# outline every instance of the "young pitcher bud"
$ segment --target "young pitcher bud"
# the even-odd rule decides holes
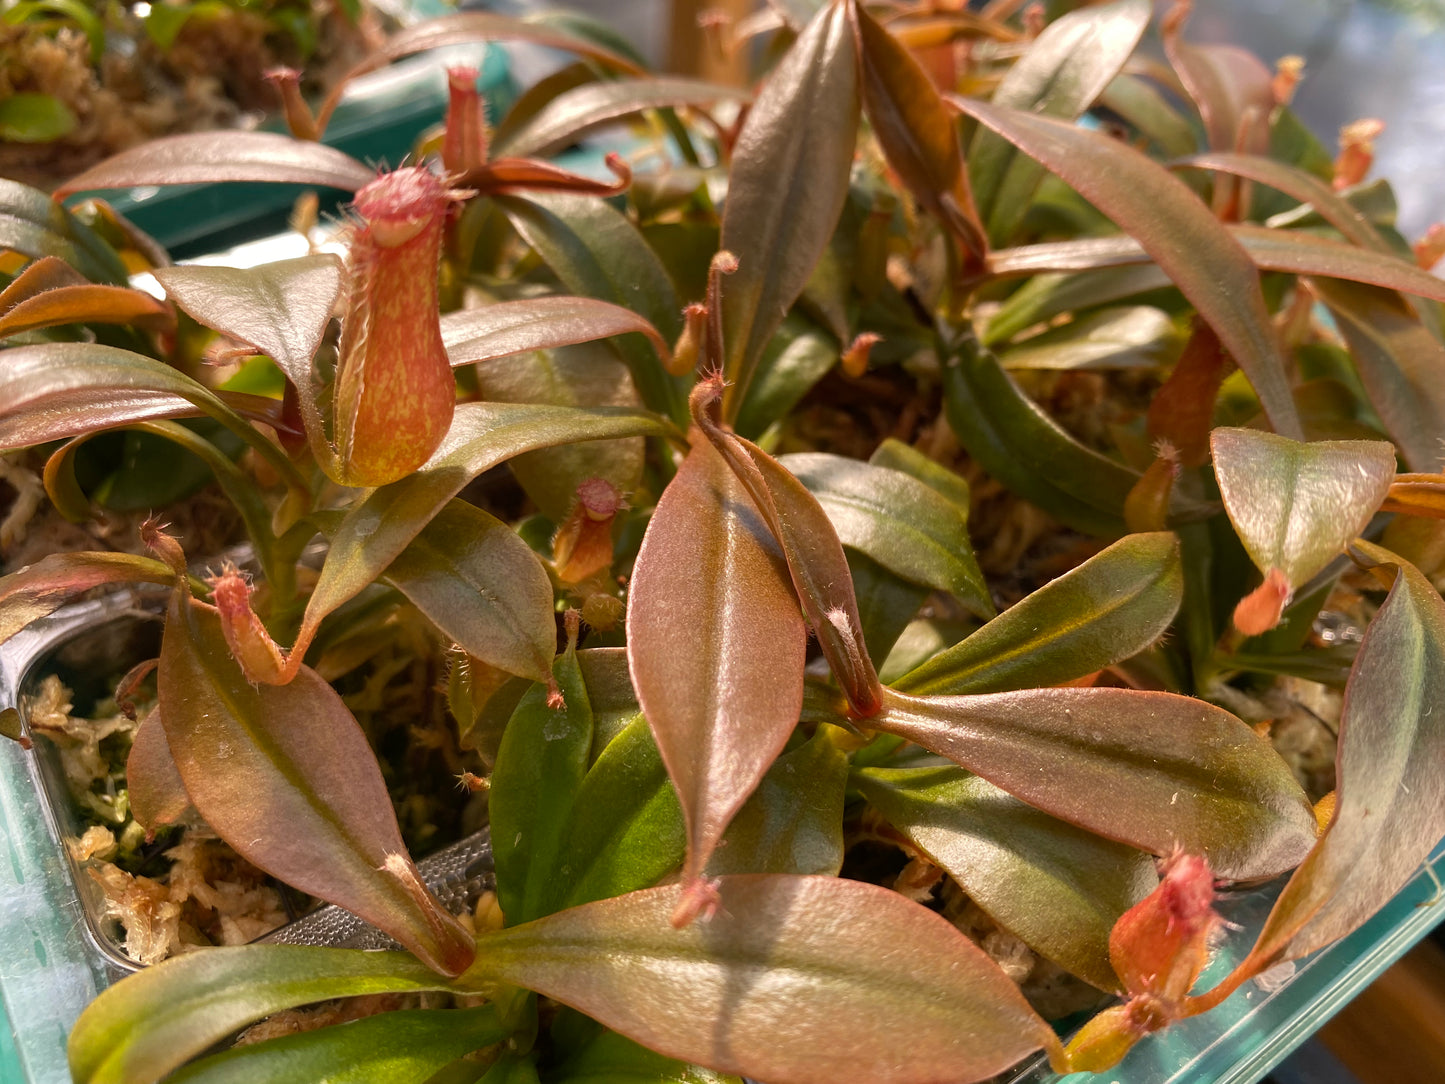
[[[458,66],[447,70],[449,100],[442,151],[442,164],[449,173],[464,177],[478,169],[486,162],[488,154],[488,140],[483,101],[477,89],[478,71],[474,67]]]
[[[579,484],[572,511],[555,536],[553,543],[553,562],[559,581],[568,586],[576,585],[609,569],[613,558],[612,527],[617,513],[626,506],[618,489],[603,478],[591,478]]]
[[[376,487],[400,479],[421,466],[437,448],[452,422],[456,387],[441,335],[438,302],[438,272],[443,230],[452,196],[436,177],[423,168],[409,167],[385,174],[360,190],[353,205],[361,221],[352,238],[349,266],[351,282],[336,383],[336,435],[348,484]]]
[[[297,70],[287,67],[276,67],[264,73],[264,78],[276,88],[282,104],[284,117],[291,134],[298,139],[312,141],[320,140],[321,131],[314,114],[302,95],[300,87],[301,75]]]
[[[288,681],[285,658],[253,610],[250,602],[251,586],[235,566],[227,562],[221,573],[208,581],[213,593],[213,600],[220,615],[223,635],[233,656],[250,682],[261,684],[282,684]]]
[[[1238,631],[1247,636],[1260,635],[1276,627],[1281,620],[1283,608],[1288,602],[1291,592],[1291,585],[1281,570],[1271,568],[1260,586],[1240,601],[1233,614],[1233,622]]]
[[[1146,995],[1171,1005],[1183,1001],[1207,962],[1210,940],[1222,921],[1213,906],[1214,896],[1213,879],[1208,863],[1203,857],[1180,853],[1168,861],[1162,882],[1151,894],[1120,917],[1110,935],[1110,956],[1112,965],[1131,995]]]
[[[1374,140],[1384,131],[1385,125],[1383,121],[1373,118],[1364,118],[1343,126],[1340,131],[1340,150],[1334,164],[1333,186],[1335,190],[1345,189],[1362,182],[1372,166],[1374,157]]]

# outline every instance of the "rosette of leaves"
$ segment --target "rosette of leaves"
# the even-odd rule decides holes
[[[269,591],[261,614],[236,573],[196,584],[175,541],[152,530],[154,556],[61,554],[0,580],[0,636],[98,584],[151,580],[172,590],[159,669],[162,755],[145,768],[257,864],[386,928],[416,956],[263,945],[196,953],[133,977],[85,1011],[70,1040],[77,1081],[319,1079],[343,1065],[370,1080],[583,1079],[980,1080],[1042,1047],[1060,1071],[1107,1067],[1147,1032],[1212,1006],[1256,973],[1348,934],[1384,904],[1445,832],[1433,690],[1445,636],[1438,563],[1441,287],[1382,218],[1355,146],[1335,164],[1288,111],[1289,79],[1236,50],[1188,44],[1178,16],[1164,28],[1172,72],[1132,60],[1150,13],[1144,0],[1096,4],[1047,24],[838,0],[785,6],[739,30],[773,34],[776,62],[752,94],[645,73],[617,42],[587,23],[460,14],[399,35],[374,63],[449,42],[516,37],[571,49],[580,59],[534,88],[489,132],[466,73],[454,73],[440,180],[422,165],[383,176],[312,141],[274,136],[178,137],[104,163],[66,188],[267,179],[357,191],[348,262],[322,254],[255,269],[157,268],[167,298],[140,312],[103,240],[44,197],[7,188],[2,243],[31,261],[0,299],[0,448],[54,443],[45,476],[55,506],[81,518],[88,500],[70,467],[77,448],[100,431],[141,428],[201,455],[241,511]],[[424,891],[387,820],[376,761],[314,665],[367,592],[415,605],[466,658],[450,687],[457,723],[487,757],[501,927],[464,930]],[[935,402],[974,465],[1087,544],[1093,555],[999,613],[970,543],[968,483],[906,441],[874,439],[867,461],[801,440],[809,401],[869,368]],[[991,960],[938,914],[883,887],[841,877],[846,827],[868,817],[952,879],[999,925],[1087,983],[1123,996],[1066,1049]],[[1337,789],[1315,809],[1265,738],[1230,711],[1281,673],[1344,688]],[[429,990],[486,998],[481,1008],[406,1011],[215,1054],[180,1068],[239,1027],[282,1009],[342,995]],[[1213,929],[1213,881],[1261,881],[1295,870],[1256,946],[1224,984],[1194,992]],[[1037,370],[1139,374],[1135,402],[1086,443],[1025,393]],[[536,158],[605,123],[636,116],[673,164],[661,174],[591,181]],[[275,364],[274,396],[213,389],[189,374],[185,344],[141,319],[171,320],[176,310]],[[1309,632],[1336,583],[1362,569],[1387,590],[1357,645],[1320,646]],[[504,462],[537,513],[518,529],[464,496],[475,479]],[[266,469],[245,468],[174,420],[201,414],[238,436]],[[296,574],[299,551],[319,534],[330,546],[315,582]],[[915,620],[927,598],[970,622]],[[292,126],[314,137],[327,118],[297,109]],[[128,337],[116,346],[76,330],[104,323]]]

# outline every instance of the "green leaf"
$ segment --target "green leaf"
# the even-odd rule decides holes
[[[12,93],[0,102],[0,140],[19,143],[47,143],[64,137],[75,129],[77,122],[73,112],[60,100],[49,94],[37,93]]]
[[[1301,433],[1288,382],[1255,269],[1246,252],[1194,193],[1163,167],[1104,134],[1028,113],[954,97],[953,103],[1045,165],[1123,229],[1137,239],[1207,321],[1247,375],[1277,432],[1297,438]]]
[[[1178,541],[1170,533],[1130,534],[1066,574],[1040,588],[965,639],[893,683],[899,691],[921,695],[1000,692],[1027,687],[1056,685],[1082,677],[1138,653],[1161,636],[1171,623],[1182,599],[1183,575]]]
[[[674,931],[666,921],[681,899],[676,885],[589,904],[491,935],[467,982],[494,978],[536,990],[669,1057],[764,1080],[865,1080],[879,1084],[922,1084],[926,1081],[983,1079],[1041,1045],[1057,1046],[1052,1032],[985,954],[942,918],[882,887],[837,878],[762,875],[724,877],[717,883],[719,907],[710,921]]]
[[[860,62],[862,99],[875,135],[888,162],[907,188],[954,236],[970,260],[978,260],[988,247],[970,189],[955,125],[932,80],[909,51],[871,17],[860,3],[846,5],[856,33]]]
[[[851,783],[896,828],[900,830],[998,923],[1046,957],[1104,990],[1118,991],[1120,983],[1109,961],[1109,933],[1120,915],[1151,892],[1158,881],[1152,857],[1140,851],[1100,838],[1040,812],[978,777],[950,766],[912,769],[869,769],[852,773]]]
[[[151,583],[169,585],[175,581],[175,574],[168,565],[148,557],[121,553],[82,552],[53,554],[0,579],[0,643],[6,641],[30,623],[52,613],[73,598],[95,587],[120,583]]]
[[[1117,0],[1067,13],[1047,25],[1003,78],[991,99],[994,105],[1067,120],[1079,118],[1120,73],[1149,23],[1151,5],[1145,0]],[[1016,230],[1046,171],[993,132],[981,128],[975,133],[968,157],[979,209],[993,244],[1004,244]]]
[[[50,22],[44,15],[55,15],[75,26],[87,39],[89,61],[93,66],[100,67],[106,43],[106,24],[94,9],[79,0],[21,0],[9,6],[4,15],[4,22],[11,25],[25,25],[38,15],[42,26]]]
[[[248,1024],[282,1010],[335,997],[388,993],[408,993],[445,989],[446,982],[408,954],[282,945],[251,945],[184,954],[130,976],[106,990],[84,1010],[72,1030],[67,1050],[75,1084],[152,1084],[188,1060]]]
[[[1415,472],[1435,472],[1442,462],[1441,443],[1445,433],[1445,349],[1397,294],[1374,287],[1320,279],[1312,280],[1312,286],[1331,312],[1355,362],[1355,366],[1372,403],[1406,464]]]
[[[844,798],[848,779],[848,759],[821,726],[810,741],[779,757],[735,817],[707,868],[708,876],[736,873],[774,873],[838,875],[844,856],[843,823]]]
[[[1198,149],[1194,128],[1149,82],[1135,75],[1121,74],[1113,79],[1099,96],[1099,104],[1120,116],[1141,133],[1150,139],[1167,155],[1177,157],[1188,155]]]
[[[589,196],[534,193],[525,198],[518,196],[499,197],[496,202],[525,242],[533,248],[569,292],[607,302],[641,313],[667,341],[675,341],[682,329],[679,304],[668,273],[631,221],[605,202]],[[685,416],[683,396],[678,381],[668,374],[657,354],[630,335],[613,343],[628,366],[644,402],[651,408],[680,421]]]
[[[509,1034],[490,1005],[471,1009],[394,1011],[229,1050],[193,1064],[168,1079],[168,1084],[304,1084],[324,1080],[329,1084],[415,1084],[462,1055],[505,1040]]]
[[[1163,856],[1178,848],[1206,855],[1216,875],[1230,879],[1263,879],[1296,866],[1314,841],[1315,823],[1310,805],[1286,764],[1267,741],[1230,713],[1203,701],[1174,694],[1099,687],[1039,689],[971,696],[913,697],[888,691],[884,713],[870,721],[872,728],[897,735],[952,760],[1040,810],[1099,835]]]
[[[839,344],[804,317],[795,312],[788,315],[770,341],[759,360],[750,391],[736,421],[735,431],[754,439],[776,421],[790,412],[810,389],[838,363]]]
[[[230,654],[217,610],[193,601],[185,590],[173,593],[163,637],[158,684],[166,740],[187,791],[203,819],[244,858],[300,890],[341,905],[390,934],[440,972],[457,975],[472,959],[471,937],[425,888],[405,849],[380,769],[363,733],[335,690],[304,665],[287,685],[252,685]]]
[[[912,446],[890,437],[880,443],[868,460],[871,465],[900,471],[914,477],[950,501],[966,521],[971,507],[971,494],[967,480]]]
[[[1169,279],[1155,264],[1146,263],[1132,266],[1109,266],[1104,269],[1081,274],[1038,274],[1031,268],[1029,273],[1036,275],[1013,293],[990,319],[980,338],[989,347],[1006,341],[1023,331],[1046,322],[1061,313],[1075,314],[1098,305],[1116,302],[1170,287]],[[991,265],[999,258],[1036,249],[1041,246],[1027,246],[1022,249],[1004,250],[991,255]]]
[[[0,178],[0,246],[34,259],[50,256],[57,257],[73,267],[88,280],[124,286],[128,283],[129,273],[117,254],[98,234],[45,194],[17,182]]]
[[[571,907],[652,886],[682,864],[687,837],[681,809],[646,720],[635,706],[632,718],[596,758],[578,790],[570,833],[555,863],[568,879],[560,906]]]
[[[356,191],[376,178],[375,169],[330,146],[269,132],[228,130],[186,133],[161,137],[118,153],[65,182],[55,190],[57,199],[76,192],[138,186],[247,181],[310,185]]]
[[[158,710],[154,707],[139,721],[125,765],[126,783],[130,809],[136,823],[151,832],[163,825],[174,823],[191,807],[191,801],[169,749]]]
[[[318,254],[243,269],[195,265],[155,269],[154,274],[172,300],[196,320],[230,338],[243,342],[273,359],[297,391],[297,401],[313,454],[331,476],[339,471],[336,454],[329,443],[318,402],[312,360],[324,336],[342,286],[343,272],[340,260],[332,254]]]
[[[553,707],[547,686],[535,685],[523,697],[506,728],[491,779],[489,809],[497,877],[498,898],[510,926],[549,914],[569,874],[558,860],[566,845],[569,826],[576,816],[605,815],[605,811],[578,807],[576,801],[586,771],[593,738],[593,717],[573,644],[554,664],[553,676],[564,703]]]
[[[1124,534],[1123,509],[1125,498],[1139,479],[1139,473],[1079,443],[1019,390],[992,354],[967,337],[948,353],[944,368],[945,414],[960,442],[991,476],[1067,525],[1092,534],[1108,537]]]
[[[1395,453],[1390,443],[1371,441],[1330,441],[1303,443],[1268,433],[1246,429],[1216,428],[1210,436],[1214,470],[1228,515],[1253,562],[1264,574],[1275,568],[1283,572],[1291,588],[1301,586],[1329,563],[1367,524],[1384,500],[1395,474]]]
[[[449,639],[491,666],[538,681],[546,681],[551,674],[556,640],[552,584],[536,555],[509,526],[483,510],[453,498],[387,567],[384,577],[410,599]]]
[[[1395,580],[1388,596],[1367,629],[1346,688],[1340,726],[1337,764],[1337,806],[1325,833],[1283,890],[1242,972],[1254,973],[1280,960],[1298,958],[1341,939],[1364,923],[1403,886],[1445,833],[1445,777],[1439,770],[1445,754],[1445,718],[1432,715],[1445,693],[1445,603],[1432,585],[1414,566],[1381,547],[1362,541],[1352,546],[1352,555],[1366,567],[1395,569]]]
[[[929,594],[929,589],[904,579],[858,551],[850,550],[845,554],[853,583],[863,633],[875,670],[880,667]]]
[[[458,405],[449,434],[427,465],[407,478],[374,490],[348,511],[332,538],[331,547],[308,606],[299,638],[310,639],[323,618],[375,580],[462,488],[477,475],[521,452],[557,444],[638,435],[664,435],[669,430],[661,420],[643,412],[602,408],[582,409],[534,405],[474,403]]]
[[[751,96],[744,90],[694,80],[663,76],[592,83],[571,89],[553,98],[521,129],[510,132],[507,139],[496,144],[495,153],[527,157],[543,156],[566,147],[596,128],[646,110],[694,105],[702,106],[721,101],[738,100],[746,103]]]
[[[663,1057],[611,1031],[602,1030],[596,1037],[559,1068],[555,1079],[571,1084],[743,1084],[739,1078],[721,1074]]]
[[[633,684],[679,798],[687,824],[688,848],[685,880],[699,878],[726,827],[783,748],[796,723],[801,705],[806,631],[787,567],[746,489],[703,433],[695,427],[689,437],[691,450],[660,499],[648,525],[628,588],[627,651]]]
[[[993,617],[994,610],[986,583],[974,557],[965,514],[930,486],[903,472],[825,453],[798,453],[781,457],[778,462],[798,478],[818,499],[843,544],[861,552],[910,582],[957,595],[971,611],[983,617]]]
[[[1149,368],[1165,366],[1178,356],[1183,341],[1171,318],[1161,310],[1150,306],[1128,306],[1104,309],[1029,338],[1001,353],[998,360],[1006,370],[1040,369],[1051,370]]]
[[[22,447],[118,426],[131,421],[205,414],[220,423],[255,449],[289,481],[300,482],[299,474],[283,451],[245,420],[235,407],[243,408],[251,416],[280,425],[277,403],[246,396],[218,394],[163,363],[126,350],[90,343],[48,343],[5,350],[0,370],[0,450]]]
[[[806,285],[833,234],[847,196],[856,137],[859,103],[857,50],[844,5],[835,4],[817,14],[767,80],[748,115],[733,153],[727,198],[723,208],[721,245],[738,258],[738,270],[722,280],[720,305],[724,347],[723,372],[729,382],[723,406],[726,421],[740,416],[757,364],[782,319]]]

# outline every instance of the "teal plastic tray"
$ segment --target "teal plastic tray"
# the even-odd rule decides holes
[[[104,199],[178,258],[188,258],[282,229],[294,202],[307,186],[249,183],[172,186],[149,186],[126,191],[80,192],[66,200],[71,205],[95,195]],[[412,150],[419,133],[443,119],[448,98],[445,76],[437,56],[422,54],[353,81],[330,123],[323,141],[371,165],[396,167]],[[452,63],[468,62],[479,69],[478,88],[487,99],[489,114],[495,120],[509,107],[514,93],[506,51],[497,46],[478,45],[440,51]],[[399,10],[402,21],[418,21],[454,10],[439,0],[402,0]],[[344,200],[345,193],[321,191],[323,211],[330,211]],[[285,131],[280,120],[265,125],[266,130]]]

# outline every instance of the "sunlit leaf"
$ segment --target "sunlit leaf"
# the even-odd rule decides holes
[[[173,314],[164,303],[141,291],[114,286],[86,284],[58,287],[16,304],[0,317],[0,338],[49,327],[73,323],[134,324],[160,331],[173,322]]]
[[[710,921],[673,931],[666,920],[681,898],[677,885],[649,890],[576,908],[489,937],[468,980],[495,978],[531,988],[573,1007],[666,1056],[775,1082],[857,1079],[887,1084],[977,1080],[997,1072],[1039,1046],[1057,1044],[1052,1032],[984,953],[942,918],[881,887],[837,878],[760,875],[721,878],[718,910]],[[905,1045],[880,1038],[907,1034]]]
[[[52,554],[22,569],[0,578],[0,644],[13,636],[28,624],[53,612],[78,595],[95,587],[120,583],[172,584],[176,576],[168,565],[148,557],[122,553],[82,552]]]
[[[1283,760],[1264,739],[1232,715],[1204,701],[1172,694],[1100,687],[1026,690],[977,696],[913,697],[887,691],[885,711],[869,725],[946,756],[1038,809],[1107,838],[1163,856],[1178,848],[1206,855],[1218,876],[1234,879],[1267,878],[1294,867],[1314,843],[1315,824],[1311,806]]]
[[[550,676],[556,640],[552,584],[534,552],[510,527],[483,510],[454,498],[443,507],[385,570],[385,578],[405,594],[444,634],[471,655],[508,672],[544,682]]]
[[[245,1025],[282,1010],[334,997],[386,993],[407,993],[444,989],[445,981],[409,954],[281,945],[255,945],[184,954],[135,974],[104,992],[84,1010],[72,1030],[68,1046],[69,1064],[76,1084],[151,1084]]]
[[[778,462],[798,478],[819,501],[844,545],[858,550],[909,581],[957,595],[974,612],[986,618],[993,615],[993,604],[973,553],[967,529],[966,513],[927,485],[904,472],[826,453],[798,453],[780,457]]]
[[[604,301],[641,313],[667,341],[674,341],[681,332],[680,306],[668,273],[634,225],[625,216],[601,200],[566,194],[536,194],[525,197],[502,197],[497,201],[514,227],[571,293]],[[627,364],[644,402],[651,408],[681,421],[685,416],[683,393],[677,381],[667,373],[657,353],[630,335],[616,341],[615,346]]]
[[[1174,323],[1165,312],[1149,306],[1129,306],[1102,310],[1032,337],[1001,353],[998,361],[1008,370],[1035,369],[1058,370],[1154,367],[1166,364],[1177,354],[1180,342]]]
[[[738,258],[738,270],[722,280],[721,309],[724,348],[723,371],[729,382],[724,402],[725,421],[739,416],[758,361],[784,316],[805,286],[836,227],[847,194],[859,113],[858,57],[845,5],[836,4],[818,13],[768,79],[749,113],[734,150],[722,221],[721,246]]]
[[[1069,12],[1048,24],[1004,77],[992,97],[992,104],[1068,120],[1078,118],[1119,74],[1148,24],[1152,6],[1145,0],[1117,0]],[[980,211],[993,244],[1004,244],[1021,221],[1045,170],[997,135],[982,128],[975,135],[969,151],[969,164]]]
[[[902,692],[924,695],[1002,692],[1015,689],[1063,684],[1136,654],[1162,635],[1174,618],[1182,598],[1183,576],[1178,540],[1171,534],[1160,533],[1129,535],[1066,574],[1041,587],[977,631],[892,684]]]
[[[297,390],[297,400],[312,449],[322,463],[335,463],[319,407],[311,362],[323,338],[342,287],[342,264],[333,254],[319,254],[242,269],[215,266],[193,265],[156,269],[155,275],[174,302],[199,322],[272,358]]]
[[[1407,466],[1417,472],[1433,472],[1442,465],[1441,441],[1445,433],[1445,349],[1398,295],[1377,288],[1322,279],[1312,280],[1312,287],[1327,306],[1345,340],[1370,399]]]
[[[799,601],[832,671],[856,713],[865,718],[878,709],[881,688],[867,650],[850,575],[839,538],[825,510],[796,476],[751,442],[719,429],[704,409],[699,415],[701,427],[746,489],[781,548]]]
[[[752,439],[793,408],[818,381],[836,365],[840,352],[839,343],[799,313],[795,312],[786,317],[760,358],[748,397],[736,420],[735,431]]]
[[[492,776],[488,805],[496,864],[498,898],[509,925],[516,925],[552,912],[560,882],[571,873],[557,861],[567,842],[568,828],[579,812],[582,816],[606,815],[607,810],[579,810],[575,802],[587,769],[593,738],[592,712],[573,644],[555,662],[552,673],[563,702],[556,704],[545,685],[534,685],[522,699],[507,725]]]
[[[508,1034],[491,1005],[468,1009],[392,1011],[341,1024],[288,1035],[222,1052],[190,1065],[168,1079],[169,1084],[253,1084],[258,1081],[278,1083],[323,1080],[330,1084],[415,1084],[462,1055],[503,1041]]]
[[[1197,148],[1197,140],[1192,125],[1165,100],[1164,96],[1150,83],[1136,75],[1126,73],[1115,77],[1098,97],[1101,106],[1117,114],[1150,139],[1167,155],[1182,156],[1193,153]]]
[[[888,162],[907,188],[953,234],[967,256],[977,261],[988,248],[972,195],[955,124],[929,76],[908,51],[867,13],[861,3],[847,5],[857,36],[860,62],[862,102]]]
[[[941,868],[1000,925],[1050,959],[1104,990],[1118,989],[1118,979],[1109,963],[1109,932],[1120,915],[1150,892],[1157,882],[1153,859],[1143,852],[1103,839],[1038,811],[978,777],[951,766],[910,769],[869,769],[853,773],[852,783],[875,808]]]
[[[459,404],[447,438],[427,466],[407,478],[372,491],[348,511],[333,536],[327,558],[310,600],[299,638],[308,641],[323,618],[372,582],[473,477],[521,452],[557,444],[638,435],[664,435],[668,430],[660,420],[644,412],[601,408],[584,409],[516,404]]]
[[[664,365],[671,360],[669,344],[649,321],[622,306],[590,298],[557,296],[500,302],[444,315],[441,320],[442,336],[453,366],[481,362],[529,351],[547,349],[635,332],[646,335]]]
[[[498,152],[521,156],[541,156],[565,147],[595,128],[645,110],[692,105],[708,105],[721,100],[749,100],[746,91],[696,80],[668,77],[639,78],[586,84],[552,98],[523,128],[510,133],[506,141],[496,143]]]
[[[254,685],[248,681],[223,638],[219,613],[179,590],[174,593],[163,638],[159,673],[160,709],[167,741],[186,789],[203,819],[247,860],[305,892],[343,906],[392,935],[437,970],[456,975],[472,960],[471,937],[426,889],[405,850],[380,769],[362,731],[338,695],[317,673],[303,666],[289,685]]]
[[[953,96],[952,103],[1036,158],[1139,241],[1216,332],[1250,380],[1277,432],[1297,438],[1301,433],[1284,368],[1260,287],[1258,274],[1247,253],[1185,184],[1142,154],[1102,134],[1048,118]]]
[[[81,191],[155,185],[250,181],[311,185],[355,191],[375,179],[375,170],[335,148],[270,132],[233,130],[194,132],[160,137],[119,153],[73,177],[56,189],[57,198]]]
[[[632,680],[681,803],[688,828],[687,878],[699,877],[727,825],[783,747],[797,721],[801,703],[806,631],[786,566],[747,491],[702,432],[694,428],[690,437],[691,450],[662,496],[648,526],[629,585],[627,650]]]
[[[1021,332],[1050,320],[1061,313],[1073,314],[1097,305],[1114,303],[1172,286],[1168,278],[1154,263],[1135,264],[1131,262],[1078,274],[1027,273],[1035,275],[1010,296],[988,322],[982,333],[983,344],[991,346],[1007,341]],[[1051,245],[1039,245],[999,251],[991,255],[990,263],[999,263]],[[1077,242],[1063,242],[1071,248]]]
[[[1250,556],[1262,573],[1277,568],[1292,586],[1301,586],[1331,560],[1360,532],[1383,501],[1394,476],[1395,450],[1386,442],[1354,441],[1298,442],[1266,432],[1220,427],[1212,432],[1211,445],[1215,473],[1228,515]]]

